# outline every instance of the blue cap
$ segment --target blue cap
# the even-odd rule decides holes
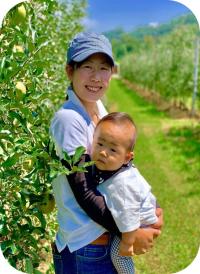
[[[112,53],[112,48],[111,44],[107,38],[104,35],[95,33],[86,32],[82,32],[77,34],[71,42],[68,49],[67,56],[67,64],[68,64],[72,61],[79,62],[83,61],[89,57],[91,55],[95,53],[103,53],[107,55],[111,61],[113,66],[114,66],[114,61]]]

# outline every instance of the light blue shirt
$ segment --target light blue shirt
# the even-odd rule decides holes
[[[106,231],[104,228],[96,223],[91,219],[88,216],[77,203],[65,175],[61,175],[52,181],[52,185],[57,207],[57,216],[59,227],[56,237],[56,245],[59,252],[63,250],[66,244],[71,252],[77,250],[93,241]],[[52,120],[50,128],[50,132],[55,142],[58,155],[62,158],[62,150],[66,151],[70,155],[74,153],[76,148],[80,146],[85,147],[88,154],[91,154],[91,148],[95,126],[81,102],[72,89],[68,89],[68,94],[69,100],[65,102],[61,109],[56,112]],[[107,113],[100,99],[97,103],[100,119],[107,114]]]
[[[122,170],[121,172],[117,173],[107,180],[102,183],[97,187],[98,189],[104,197],[107,205],[118,227],[121,232],[128,232],[133,231],[137,229],[142,226],[145,226],[153,224],[157,222],[157,218],[155,212],[156,204],[156,200],[155,196],[151,192],[151,187],[140,173],[134,166],[131,166],[126,169]]]

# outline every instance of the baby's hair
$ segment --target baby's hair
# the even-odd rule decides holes
[[[108,121],[121,126],[122,124],[122,126],[126,123],[132,126],[135,130],[135,132],[136,132],[136,126],[133,120],[130,116],[130,115],[124,112],[111,112],[105,116],[97,123],[96,128],[101,124],[104,122]],[[136,139],[136,133],[132,135],[132,137],[129,143],[128,150],[132,151],[134,147]]]

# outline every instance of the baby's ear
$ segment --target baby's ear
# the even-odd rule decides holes
[[[126,156],[126,160],[125,158],[126,162],[127,163],[132,160],[134,156],[134,152],[130,151],[132,152],[128,152]]]

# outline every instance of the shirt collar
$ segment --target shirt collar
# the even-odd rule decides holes
[[[68,105],[67,108],[69,108],[69,107],[68,103],[70,102],[73,106],[72,108],[79,112],[85,119],[89,125],[90,121],[91,123],[91,119],[86,110],[84,106],[76,94],[73,90],[71,86],[69,86],[67,90],[68,100],[63,106],[64,109],[66,104]]]
[[[102,183],[113,176],[114,175],[116,175],[126,169],[127,169],[132,166],[132,162],[130,160],[127,164],[123,164],[119,169],[112,171],[103,171],[99,170],[94,164],[93,171],[94,180],[97,185]]]

